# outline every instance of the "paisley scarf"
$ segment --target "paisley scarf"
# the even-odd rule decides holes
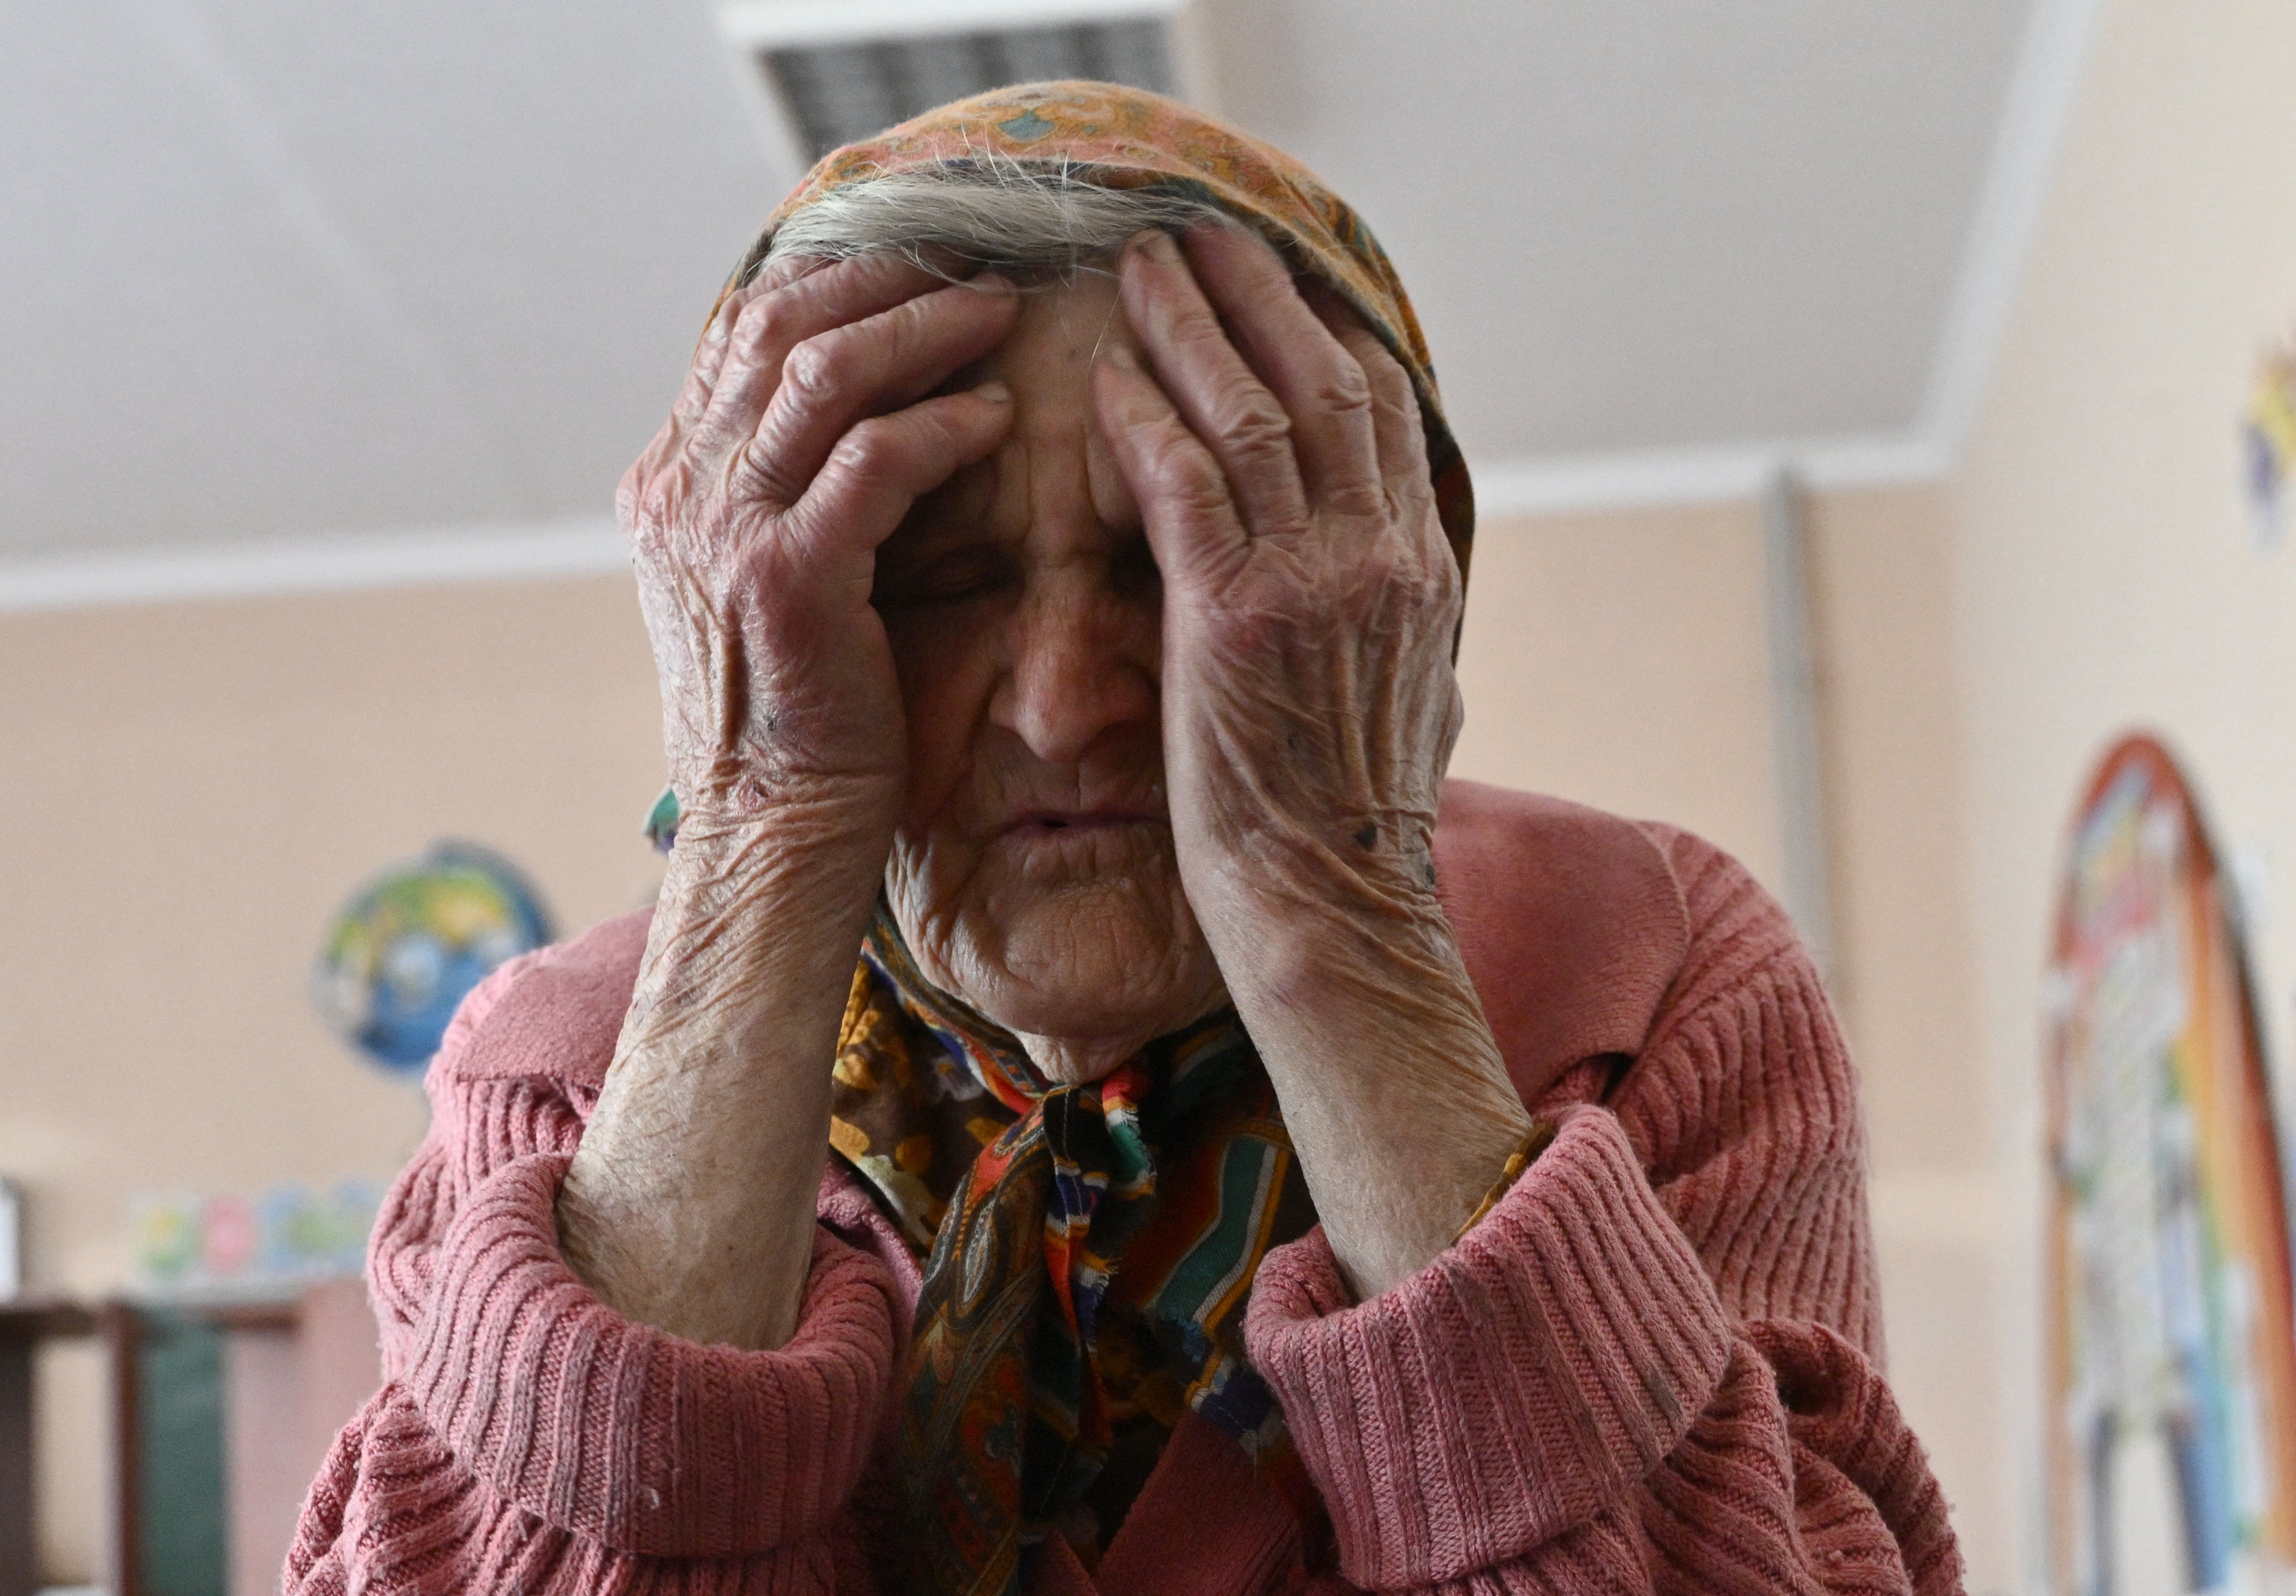
[[[1232,1011],[1160,1038],[1100,1083],[1060,1087],[1038,1076],[1013,1037],[920,977],[889,917],[881,911],[854,981],[836,1065],[832,1142],[927,1260],[901,1418],[912,1584],[937,1596],[1001,1596],[1020,1591],[1028,1549],[1057,1533],[1090,1559],[1131,1502],[1174,1425],[1190,1410],[1234,1436],[1299,1512],[1310,1546],[1322,1531],[1321,1505],[1285,1435],[1279,1409],[1245,1358],[1240,1332],[1248,1289],[1267,1249],[1304,1233],[1315,1217],[1266,1072]],[[1304,168],[1273,148],[1171,100],[1107,84],[1063,81],[1004,89],[953,103],[824,159],[775,211],[727,290],[753,273],[781,219],[840,187],[892,171],[996,160],[1051,163],[1111,187],[1167,187],[1208,200],[1268,238],[1294,266],[1337,291],[1400,361],[1417,388],[1438,512],[1464,576],[1475,519],[1467,469],[1445,421],[1423,335],[1391,263],[1362,220]],[[676,804],[666,799],[649,828],[665,847],[675,832]]]
[[[1232,1010],[1159,1039],[1102,1081],[1075,1087],[1046,1083],[1009,1034],[922,978],[882,907],[855,980],[835,1069],[831,1142],[927,1256],[901,1420],[912,1576],[923,1592],[1000,1592],[1016,1588],[1027,1547],[1060,1533],[1090,1562],[1115,1526],[1181,1414],[1192,1409],[1234,1437],[1315,1530],[1321,1512],[1268,1390],[1244,1358],[1241,1328],[1249,1287],[1267,1248],[1305,1233],[1316,1218],[1269,1081]]]

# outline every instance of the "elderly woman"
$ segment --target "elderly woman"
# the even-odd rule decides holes
[[[1363,223],[1285,157],[1175,104],[1102,85],[1058,83],[963,102],[828,160],[778,211],[712,318],[668,422],[623,484],[682,819],[657,908],[504,969],[468,1001],[430,1075],[436,1125],[386,1206],[372,1254],[388,1384],[341,1436],[307,1504],[289,1584],[301,1592],[1194,1592],[1956,1590],[1960,1566],[1938,1491],[1882,1381],[1854,1081],[1820,986],[1779,913],[1732,860],[1682,832],[1441,779],[1461,717],[1451,664],[1472,519],[1464,474],[1403,291]]]

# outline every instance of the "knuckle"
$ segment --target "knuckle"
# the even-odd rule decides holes
[[[763,437],[754,437],[742,445],[734,456],[734,467],[727,486],[745,498],[761,500],[771,504],[786,504],[797,498],[797,490],[782,462],[776,443]]]
[[[625,471],[617,485],[616,502],[619,507],[634,508],[644,495],[652,477],[651,460],[642,457]]]
[[[1447,557],[1411,563],[1414,569],[1405,577],[1417,607],[1447,621],[1455,618],[1462,607],[1463,594],[1455,563]]]
[[[836,391],[848,380],[853,362],[849,340],[834,331],[808,338],[793,348],[783,364],[783,383],[801,397],[816,398]]]
[[[1160,498],[1174,511],[1193,520],[1227,513],[1231,507],[1228,493],[1219,473],[1194,449],[1166,448],[1155,461],[1154,474]]]
[[[1374,404],[1374,395],[1371,381],[1360,367],[1351,363],[1332,372],[1316,388],[1312,399],[1323,410],[1340,414],[1357,414],[1367,413]]]
[[[1408,436],[1416,436],[1423,426],[1423,416],[1416,391],[1412,383],[1398,369],[1392,381],[1385,384],[1380,403],[1399,430],[1406,430]]]
[[[1232,510],[1226,495],[1218,486],[1199,476],[1193,476],[1177,486],[1169,497],[1170,505],[1180,516],[1193,522],[1210,521],[1226,517]]]
[[[656,528],[665,528],[676,523],[688,504],[688,483],[684,471],[668,471],[650,479],[634,497],[633,501],[641,526]]]
[[[1238,396],[1218,425],[1218,430],[1238,454],[1250,459],[1289,452],[1293,428],[1290,418],[1272,397],[1261,392]]]
[[[1393,501],[1383,485],[1374,482],[1350,482],[1337,485],[1328,489],[1324,502],[1330,513],[1351,520],[1387,521],[1395,519]]]
[[[750,286],[761,294],[784,290],[818,268],[822,263],[819,258],[791,254],[769,261],[751,278]]]
[[[734,333],[736,345],[746,352],[752,352],[768,344],[782,330],[786,319],[786,307],[776,291],[758,294],[742,306],[735,323]]]
[[[882,469],[897,450],[899,432],[890,418],[872,418],[860,422],[846,432],[832,450],[832,461],[842,470],[866,474]]]

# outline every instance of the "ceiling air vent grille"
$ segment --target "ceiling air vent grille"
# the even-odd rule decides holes
[[[1133,17],[1066,24],[763,48],[757,52],[763,70],[790,111],[813,160],[954,99],[1017,83],[1072,77],[1115,82],[1164,94],[1175,93],[1174,53],[1164,17]]]

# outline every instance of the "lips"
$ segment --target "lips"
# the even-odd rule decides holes
[[[1015,817],[1004,829],[1006,833],[1048,835],[1066,833],[1083,833],[1160,823],[1164,818],[1160,812],[1114,808],[1080,811],[1064,810],[1034,810]]]

